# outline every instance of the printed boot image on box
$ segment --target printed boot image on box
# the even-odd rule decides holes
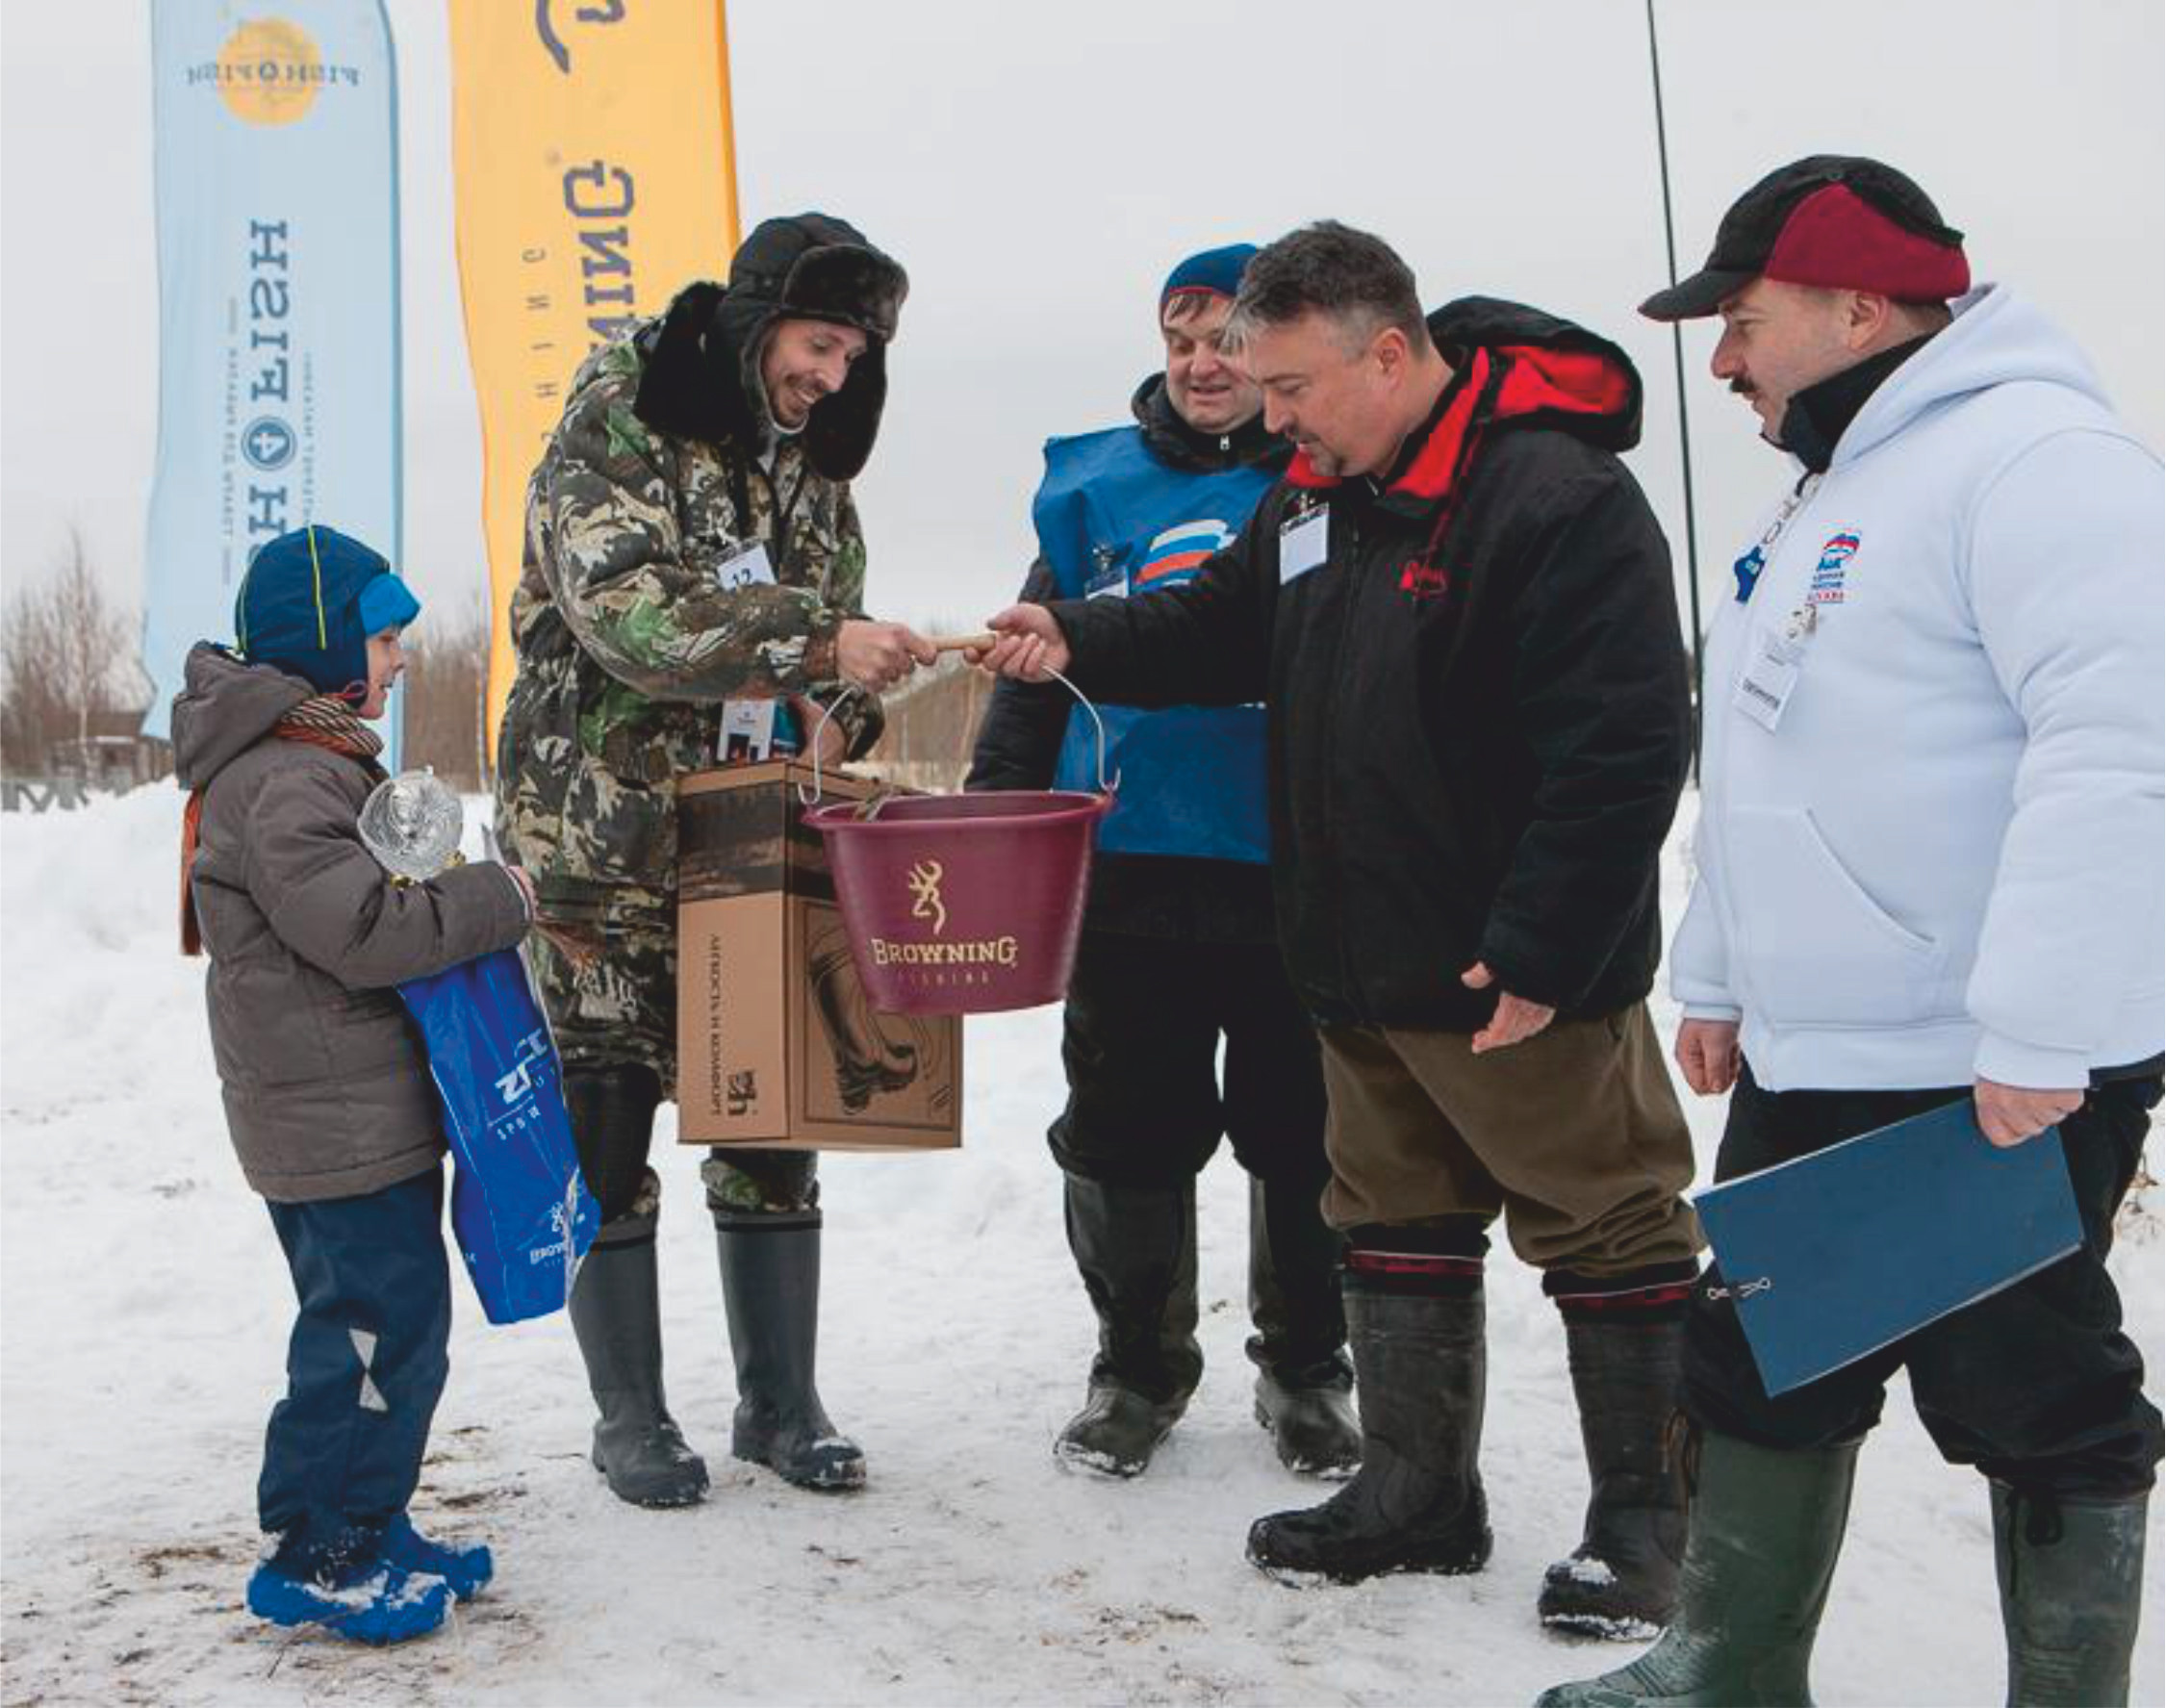
[[[946,1054],[949,1029],[918,1016],[878,1014],[870,1007],[853,958],[847,930],[837,907],[806,901],[803,905],[806,974],[832,1072],[824,1075],[808,1060],[806,1109],[816,1119],[838,1120],[866,1113],[879,1098],[905,1091],[924,1079],[931,1111],[943,1115],[952,1097]],[[808,1053],[817,1056],[817,1048],[808,1037]]]

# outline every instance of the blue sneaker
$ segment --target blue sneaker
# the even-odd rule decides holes
[[[280,1626],[319,1625],[340,1637],[371,1644],[390,1644],[424,1636],[443,1626],[452,1600],[450,1588],[441,1576],[408,1571],[380,1560],[347,1585],[334,1588],[285,1573],[267,1562],[259,1566],[248,1580],[246,1605],[255,1615]]]
[[[409,1572],[430,1573],[445,1580],[459,1602],[470,1602],[493,1578],[493,1556],[486,1544],[439,1542],[420,1534],[403,1512],[389,1522],[380,1540],[383,1560]]]

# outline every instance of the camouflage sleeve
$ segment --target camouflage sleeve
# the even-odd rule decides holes
[[[849,617],[864,617],[863,600],[867,557],[861,523],[847,485],[838,495],[835,517],[836,547],[824,589],[828,604]],[[878,742],[885,727],[884,708],[879,698],[863,692],[848,692],[847,685],[839,681],[822,687],[812,697],[819,704],[833,704],[833,721],[842,727],[847,741],[846,753],[852,760],[865,756]]]
[[[851,605],[809,589],[770,584],[724,589],[715,576],[711,547],[683,539],[669,489],[668,451],[632,411],[627,352],[625,372],[605,372],[569,410],[537,475],[534,523],[547,544],[537,554],[552,597],[577,643],[610,675],[651,700],[708,701],[733,696],[767,697],[809,691],[835,681],[835,632]],[[861,589],[862,545],[856,553]]]

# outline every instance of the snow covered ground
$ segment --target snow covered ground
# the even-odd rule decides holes
[[[257,1547],[252,1497],[263,1415],[279,1389],[291,1292],[268,1223],[228,1152],[200,1007],[201,968],[174,952],[179,797],[156,788],[73,813],[0,821],[0,923],[5,927],[0,1230],[5,1235],[0,1484],[6,1703],[1511,1703],[1631,1652],[1554,1642],[1531,1618],[1542,1565],[1575,1542],[1584,1486],[1558,1320],[1509,1257],[1491,1265],[1492,1384],[1485,1457],[1498,1546],[1485,1575],[1297,1592],[1263,1579],[1240,1558],[1249,1519],[1321,1492],[1280,1470],[1249,1415],[1242,1297],[1244,1191],[1229,1160],[1212,1167],[1203,1191],[1206,1384],[1148,1478],[1116,1487],[1058,1472],[1047,1443],[1080,1396],[1091,1325],[1066,1256],[1043,1127],[1059,1095],[1053,1009],[970,1023],[966,1144],[959,1154],[825,1160],[829,1225],[822,1385],[831,1411],[867,1447],[873,1483],[860,1496],[809,1496],[726,1457],[731,1385],[712,1250],[691,1152],[657,1145],[666,1177],[663,1277],[673,1406],[718,1477],[707,1505],[651,1514],[618,1504],[584,1462],[590,1406],[563,1321],[489,1329],[461,1280],[451,1375],[416,1514],[425,1527],[488,1537],[500,1563],[497,1584],[441,1637],[384,1654],[269,1630],[242,1613],[239,1594]],[[1871,1449],[1816,1668],[1826,1704],[1999,1702],[2001,1652],[1983,1486],[1939,1462],[1899,1390]],[[2155,1384],[2162,1358],[2161,1247],[2155,1194],[2114,1260]],[[2136,1701],[2161,1701],[2157,1513]],[[1694,1109],[1705,1162],[1718,1111]]]

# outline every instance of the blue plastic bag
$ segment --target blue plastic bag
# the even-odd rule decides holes
[[[457,1164],[450,1205],[453,1232],[489,1321],[501,1324],[545,1315],[566,1305],[577,1265],[600,1228],[599,1207],[585,1188],[562,1095],[560,1062],[518,953],[503,949],[398,986],[399,994],[421,1030]]]

